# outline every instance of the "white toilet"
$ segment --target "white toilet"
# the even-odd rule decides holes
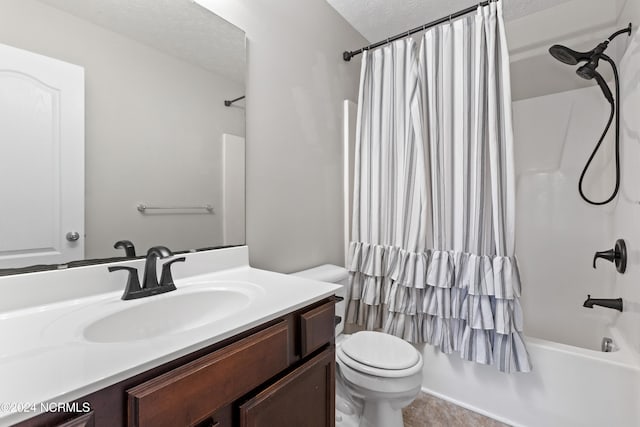
[[[403,423],[401,409],[413,401],[421,389],[423,360],[421,355],[413,346],[401,339],[385,333],[369,331],[358,332],[351,335],[343,335],[346,301],[336,304],[336,315],[343,319],[336,327],[336,360],[337,364],[336,387],[336,427],[402,427]],[[348,280],[348,272],[342,267],[327,264],[293,274],[305,278],[344,285],[342,289],[337,292],[338,296],[345,297]]]

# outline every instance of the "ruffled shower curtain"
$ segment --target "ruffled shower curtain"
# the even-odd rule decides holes
[[[463,359],[496,366],[502,372],[530,372],[531,366],[522,335],[522,316],[518,267],[514,254],[514,216],[515,194],[509,63],[500,3],[491,3],[476,14],[427,30],[417,47],[412,39],[400,40],[376,50],[363,52],[357,120],[352,239],[349,250],[350,292],[347,321],[373,329],[381,329],[412,342],[424,342],[437,346],[445,353],[458,352]]]

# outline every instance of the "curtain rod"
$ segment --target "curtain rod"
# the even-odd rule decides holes
[[[474,11],[479,7],[487,6],[492,0],[489,0],[480,2],[476,5],[467,8],[441,18],[410,30],[396,35],[387,39],[367,46],[355,51],[343,51],[343,59],[348,62],[353,57],[367,50],[373,49],[403,38],[426,29],[465,15]]]

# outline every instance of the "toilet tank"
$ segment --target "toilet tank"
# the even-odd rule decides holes
[[[293,273],[291,274],[308,279],[332,283],[339,285],[342,287],[336,291],[336,295],[345,299],[342,301],[336,304],[335,314],[341,318],[340,322],[336,327],[336,335],[339,335],[344,330],[344,321],[346,312],[346,293],[348,282],[348,271],[343,267],[330,264],[323,265]]]

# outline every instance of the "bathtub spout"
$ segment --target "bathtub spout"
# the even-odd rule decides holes
[[[622,298],[612,299],[592,299],[589,294],[587,300],[583,303],[583,307],[591,308],[595,305],[613,309],[623,312],[623,302]]]

